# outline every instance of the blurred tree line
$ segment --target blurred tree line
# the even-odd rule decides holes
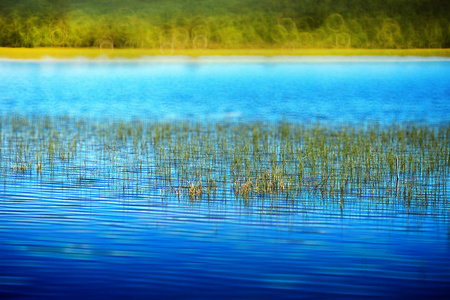
[[[108,0],[0,0],[0,46],[13,47],[103,47],[130,48],[267,48],[273,47],[302,48],[450,48],[450,1],[446,0],[243,0],[130,0],[126,1]]]

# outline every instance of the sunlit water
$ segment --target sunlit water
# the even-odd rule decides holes
[[[245,120],[276,120],[282,118],[305,121],[315,120],[337,122],[425,120],[433,122],[448,121],[450,109],[450,79],[449,72],[450,61],[412,61],[404,60],[353,62],[279,63],[169,63],[163,64],[139,62],[87,62],[81,60],[77,62],[20,62],[0,61],[0,108],[3,113],[18,112],[24,114],[65,115],[100,118],[104,117],[121,118],[196,119],[209,120],[231,118]]]
[[[355,298],[444,297],[450,293],[450,229],[447,203],[421,211],[410,211],[401,205],[359,203],[355,197],[343,211],[335,201],[307,201],[308,205],[248,205],[227,194],[218,199],[195,201],[165,193],[160,187],[148,187],[148,193],[122,196],[107,189],[105,178],[67,183],[57,179],[52,180],[7,172],[0,184],[0,297],[5,298],[71,298],[78,299],[143,298],[211,299],[216,298],[292,299],[305,298]],[[241,121],[290,119],[296,121],[318,121],[334,124],[342,123],[416,121],[433,124],[450,121],[450,62],[425,61],[286,63],[177,64],[82,62],[19,62],[1,61],[0,66],[0,109],[2,114],[70,116],[96,119],[233,120]]]

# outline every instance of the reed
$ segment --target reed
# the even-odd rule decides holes
[[[172,194],[195,202],[207,197],[209,201],[221,201],[219,195],[231,194],[234,198],[249,205],[260,203],[267,199],[297,204],[306,199],[317,199],[325,203],[335,203],[343,210],[357,199],[389,205],[401,204],[411,208],[437,207],[448,200],[448,177],[450,166],[450,125],[404,124],[351,126],[311,125],[286,122],[272,123],[255,122],[247,123],[215,122],[163,122],[143,121],[97,122],[86,119],[15,116],[3,116],[0,120],[0,175],[6,179],[13,175],[27,176],[30,180],[58,180],[66,185],[75,184],[88,188],[90,182],[103,181],[105,189],[121,194],[122,198],[131,195],[149,195],[160,189],[164,195]]]

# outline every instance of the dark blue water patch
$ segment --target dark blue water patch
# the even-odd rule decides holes
[[[35,193],[34,204],[25,207],[19,202],[2,204],[0,208],[2,223],[0,230],[2,258],[0,262],[2,275],[0,293],[7,297],[41,298],[58,298],[117,299],[129,295],[139,299],[151,297],[198,299],[219,298],[255,299],[342,298],[381,297],[391,299],[401,297],[444,297],[448,292],[450,268],[448,261],[447,224],[416,216],[389,218],[351,215],[343,218],[338,214],[324,215],[320,209],[304,214],[268,216],[240,213],[238,208],[227,207],[227,218],[206,218],[212,214],[224,215],[222,211],[202,205],[197,208],[176,204],[175,198],[168,206],[147,205],[136,207],[131,203],[121,209],[109,198],[110,204],[104,203],[105,199],[91,199],[92,203],[82,202],[78,206],[68,205],[66,199],[44,199]],[[26,198],[34,198],[28,192]]]
[[[343,62],[279,64],[252,63],[244,64],[162,64],[139,63],[41,62],[0,61],[0,108],[2,114],[14,112],[24,114],[126,119],[176,119],[222,120],[229,119],[274,121],[284,118],[296,121],[318,121],[336,123],[375,121],[385,122],[406,121],[448,122],[450,113],[450,61]]]

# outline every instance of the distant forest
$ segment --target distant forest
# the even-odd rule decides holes
[[[450,0],[257,0],[54,0],[0,0],[0,46],[7,47],[99,47],[130,48],[152,48],[167,47],[176,49],[197,48],[398,48],[450,48]]]

